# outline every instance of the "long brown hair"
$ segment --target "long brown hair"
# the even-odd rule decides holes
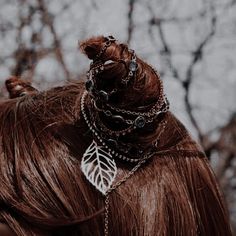
[[[92,136],[80,113],[80,102],[84,87],[84,83],[74,83],[43,92],[0,102],[0,218],[18,235],[103,235],[103,223],[104,197],[90,185],[83,175],[80,168],[80,161],[84,152],[92,140]],[[111,202],[109,217],[109,235],[118,235],[122,236],[131,235],[137,236],[176,235],[231,235],[227,212],[218,186],[207,159],[197,144],[193,141],[184,127],[170,112],[161,118],[166,120],[166,128],[159,138],[158,152],[129,179],[113,192],[110,197]],[[136,79],[132,85],[121,91],[122,96],[113,99],[113,105],[131,109],[138,104],[143,106],[155,102],[159,95],[160,79],[146,63],[138,59],[139,68]],[[113,60],[115,64],[109,65],[101,75],[101,86],[119,86],[119,79],[127,74],[126,65],[119,60],[129,59],[130,55],[126,45],[113,43],[102,56],[102,61]],[[105,43],[105,37],[96,37],[82,43],[81,47],[90,59],[94,59]],[[145,145],[158,137],[160,127],[156,125],[154,129],[135,134],[134,141]],[[118,161],[118,179],[130,171],[133,165]],[[116,82],[110,84],[109,78]]]

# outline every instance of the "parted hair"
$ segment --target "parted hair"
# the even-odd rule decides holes
[[[84,177],[80,168],[80,162],[84,152],[91,142],[93,138],[81,115],[80,102],[84,87],[84,82],[78,82],[13,99],[0,101],[0,220],[8,225],[16,235],[23,236],[50,235],[54,236],[67,235],[88,235],[99,236],[104,234],[104,198]],[[199,146],[192,139],[184,127],[169,111],[161,118],[166,120],[166,128],[159,138],[158,149],[154,156],[143,165],[133,176],[111,193],[110,199],[109,226],[109,235],[126,236],[180,236],[213,235],[226,236],[231,235],[228,214],[218,184],[207,159]],[[105,65],[105,70],[99,75],[98,82],[100,87],[111,88],[116,87],[120,89],[120,94],[111,101],[114,105],[134,110],[137,106],[145,106],[153,103],[158,99],[160,86],[160,77],[155,74],[150,66],[138,58],[138,70],[135,78],[127,88],[120,87],[120,78],[127,75],[127,62],[131,56],[126,45],[114,41],[101,57],[104,62],[111,60],[115,63]],[[101,36],[92,38],[81,43],[80,47],[89,59],[94,59],[104,45],[106,39]],[[157,124],[152,131],[148,130],[146,138],[143,132],[138,142],[145,145],[152,142],[158,135],[160,128]],[[117,160],[118,170],[118,180],[126,175],[134,165]]]

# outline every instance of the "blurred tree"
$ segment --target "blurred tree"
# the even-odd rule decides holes
[[[12,74],[20,76],[32,82],[41,89],[46,89],[72,79],[82,78],[88,65],[87,60],[77,52],[77,40],[83,39],[92,35],[103,34],[108,35],[112,34],[119,39],[128,43],[136,50],[138,54],[157,67],[164,81],[166,90],[171,102],[172,109],[198,139],[211,161],[212,165],[224,191],[228,202],[234,229],[236,228],[236,123],[235,115],[236,109],[235,101],[236,97],[236,27],[236,0],[180,0],[127,0],[123,1],[87,0],[80,1],[72,0],[59,1],[55,0],[1,0],[0,5],[0,79],[1,85],[0,96],[3,97],[6,93],[3,83],[8,75]]]

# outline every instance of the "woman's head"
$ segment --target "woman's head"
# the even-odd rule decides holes
[[[99,236],[104,234],[104,218],[102,213],[104,208],[104,198],[86,179],[81,170],[80,165],[83,154],[93,138],[81,114],[80,105],[81,97],[84,91],[84,84],[75,84],[57,88],[30,96],[13,99],[0,103],[0,220],[5,221],[18,236],[32,236],[49,234],[50,236],[71,235],[88,235]],[[172,115],[166,117],[166,126],[160,134],[162,148],[150,161],[140,167],[138,171],[134,173],[134,166],[125,162],[117,162],[118,168],[117,183],[123,178],[128,181],[123,182],[110,194],[109,235],[135,235],[139,236],[148,235],[230,235],[227,215],[214,177],[209,167],[207,159],[200,155],[197,146],[191,139],[184,128]],[[101,55],[100,53],[106,42],[105,37],[98,37],[89,40],[81,44],[81,48],[88,54],[89,58],[95,60],[92,67],[97,65],[101,61],[114,60],[111,64],[104,65],[104,69],[96,79],[105,81],[104,86],[111,80],[118,81],[110,87],[119,85],[120,79],[127,75],[127,66],[132,57],[126,46],[113,41]],[[158,98],[160,82],[158,77],[147,64],[137,58],[138,68],[136,77],[125,87],[119,88],[124,96],[118,97],[111,102],[118,103],[126,107],[131,107],[139,101],[141,105],[153,98]]]

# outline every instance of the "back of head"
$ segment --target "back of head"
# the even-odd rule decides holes
[[[130,235],[141,236],[148,235],[152,236],[161,235],[231,235],[227,215],[223,201],[213,173],[205,156],[180,123],[169,113],[165,110],[164,114],[149,118],[151,122],[144,125],[136,122],[136,130],[126,134],[117,139],[119,143],[125,141],[129,144],[141,149],[150,145],[158,148],[146,162],[142,162],[144,153],[137,155],[138,160],[119,159],[114,155],[114,159],[118,168],[112,191],[109,191],[109,205],[103,200],[107,200],[85,177],[81,169],[81,160],[89,145],[95,138],[87,122],[83,115],[82,104],[86,112],[90,111],[90,117],[95,116],[94,122],[96,131],[101,127],[97,123],[97,117],[109,127],[111,137],[121,127],[110,121],[110,116],[106,117],[103,110],[99,109],[100,105],[113,112],[111,107],[131,112],[131,114],[124,114],[124,119],[131,120],[132,113],[144,114],[154,106],[160,110],[165,104],[165,100],[159,100],[163,95],[161,80],[153,68],[136,56],[126,45],[117,43],[114,39],[101,36],[93,38],[81,43],[81,49],[93,62],[90,67],[87,86],[89,97],[83,104],[84,83],[72,84],[0,103],[0,216],[16,234],[22,236],[27,235],[105,235],[115,235],[123,236]]]
[[[86,131],[79,125],[74,124],[80,120],[77,114],[77,107],[79,113],[79,107],[77,100],[81,93],[81,85],[71,85],[55,89],[37,94],[33,96],[27,96],[1,102],[0,107],[0,168],[0,219],[8,224],[17,235],[64,235],[68,232],[71,235],[81,235],[81,230],[84,232],[90,232],[89,227],[92,223],[95,231],[99,232],[98,226],[96,221],[90,220],[95,216],[102,211],[102,203],[93,191],[89,189],[85,180],[83,180],[79,165],[81,153],[84,143],[81,133]],[[88,225],[83,223],[89,221]]]

